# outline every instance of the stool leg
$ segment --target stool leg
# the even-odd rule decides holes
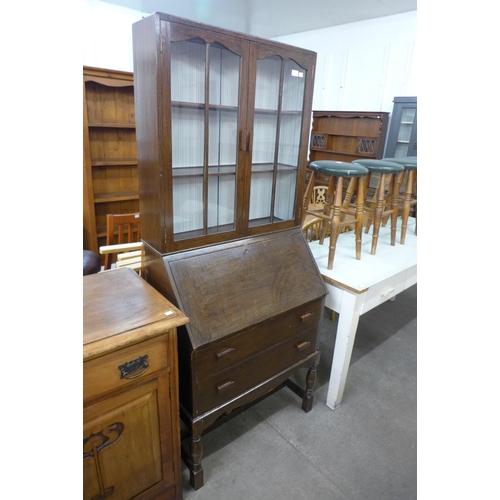
[[[358,178],[358,184],[356,201],[355,222],[356,251],[356,259],[359,260],[361,259],[361,253],[362,233],[364,213],[364,178]]]
[[[413,175],[413,171],[409,169],[408,175],[404,198],[403,204],[402,217],[402,221],[401,236],[400,243],[403,244],[405,243],[405,239],[408,221],[410,210],[410,204],[412,192]]]
[[[396,238],[396,234],[398,211],[398,197],[399,189],[397,181],[397,176],[394,174],[392,174],[391,185],[391,211],[392,209],[391,218],[391,245],[395,247]]]
[[[346,212],[349,208],[351,204],[354,191],[354,188],[356,184],[356,177],[355,179],[354,177],[350,179],[346,192],[342,205],[341,210],[341,217],[343,221],[345,217],[345,210]]]
[[[323,245],[328,226],[331,222],[332,210],[332,206],[334,202],[335,188],[335,178],[330,175],[329,180],[328,188],[325,201],[324,214],[326,217],[322,219],[319,240],[319,244]]]
[[[365,228],[365,234],[367,234],[368,233],[372,223],[373,217],[374,205],[371,201],[367,206],[368,211],[367,216],[367,218]],[[365,178],[364,185],[364,190],[365,198],[368,197],[370,187],[371,177],[371,172],[369,171]],[[377,189],[374,196],[376,197],[377,195]]]
[[[375,212],[374,217],[374,226],[372,238],[371,254],[375,256],[377,246],[380,227],[382,219],[384,201],[385,193],[385,175],[383,172],[380,177],[378,191],[377,195]]]
[[[335,253],[336,247],[336,243],[338,239],[340,227],[340,212],[342,201],[342,196],[343,178],[338,176],[337,180],[333,204],[333,208],[332,225],[330,235],[330,242],[328,258],[327,269],[331,270],[333,268],[333,264]]]

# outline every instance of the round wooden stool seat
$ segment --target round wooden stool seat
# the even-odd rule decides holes
[[[351,163],[328,160],[318,160],[310,163],[309,168],[314,171],[329,176],[356,177],[362,177],[366,176],[368,172],[365,167]]]

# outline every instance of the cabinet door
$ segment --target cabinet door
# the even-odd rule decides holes
[[[172,159],[171,177],[172,197],[166,204],[166,220],[173,220],[172,239],[176,248],[219,241],[222,232],[225,239],[234,237],[240,231],[241,217],[237,209],[241,204],[241,194],[238,190],[247,138],[243,129],[246,118],[246,95],[242,88],[246,81],[246,64],[249,42],[240,39],[197,28],[170,23],[169,65],[171,114],[170,118]]]
[[[251,160],[250,177],[247,183],[249,190],[246,218],[249,228],[257,228],[257,232],[262,232],[266,225],[271,225],[273,229],[279,229],[276,224],[287,223],[282,227],[288,227],[297,220],[300,205],[297,193],[302,191],[298,181],[304,177],[305,161],[307,153],[307,137],[310,120],[310,111],[309,107],[310,85],[314,76],[314,58],[282,47],[252,43],[251,48],[249,98],[250,122],[248,127],[252,132]]]
[[[395,98],[394,106],[385,154],[384,156],[389,158],[396,157],[417,156],[417,105],[416,98]]]
[[[168,391],[168,378],[162,376],[118,395],[84,408],[83,453],[84,500],[102,498],[113,493],[112,498],[116,500],[124,500],[132,498],[140,493],[152,488],[151,493],[159,491],[174,482],[173,454],[170,443],[163,437],[162,444],[160,427],[169,424],[170,418],[166,413],[163,390]]]

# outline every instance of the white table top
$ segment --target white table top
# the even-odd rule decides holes
[[[327,265],[329,246],[329,237],[325,238],[324,244],[320,246],[318,241],[309,242],[310,248],[325,282],[352,290],[356,293],[363,293],[370,287],[389,277],[397,274],[417,265],[417,237],[414,232],[416,223],[415,219],[410,217],[408,221],[405,244],[400,245],[401,221],[400,217],[398,220],[395,246],[390,246],[390,221],[385,227],[381,226],[378,241],[376,255],[370,255],[373,225],[370,229],[369,234],[362,233],[361,260],[355,260],[355,237],[353,231],[339,235],[332,271],[327,269]]]

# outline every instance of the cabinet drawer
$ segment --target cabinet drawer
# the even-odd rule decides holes
[[[361,314],[365,313],[377,306],[394,297],[405,289],[406,273],[408,272],[404,271],[387,279],[368,289],[361,309]]]
[[[196,376],[196,381],[202,381],[244,360],[272,347],[301,332],[305,332],[318,325],[322,314],[322,299],[308,304],[302,305],[291,311],[243,331],[231,337],[195,352],[194,357]]]
[[[161,337],[132,346],[99,358],[83,363],[83,383],[84,401],[119,387],[124,386],[142,377],[168,366],[166,335]]]
[[[228,401],[261,383],[305,358],[316,351],[317,343],[317,326],[314,325],[295,336],[256,355],[244,361],[210,377],[197,384],[195,388],[196,398],[198,402],[196,416],[223,404]]]

